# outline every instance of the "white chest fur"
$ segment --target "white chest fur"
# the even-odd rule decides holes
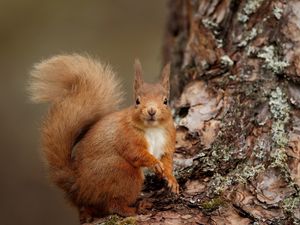
[[[148,128],[145,132],[145,137],[148,143],[148,151],[154,156],[159,160],[164,153],[166,141],[166,137],[165,130],[162,128]]]

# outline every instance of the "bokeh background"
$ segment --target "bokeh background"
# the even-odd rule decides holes
[[[1,224],[8,225],[54,225],[78,224],[77,217],[77,212],[64,201],[62,193],[51,185],[47,177],[47,172],[42,162],[38,129],[43,115],[46,111],[46,105],[34,105],[29,102],[26,90],[26,85],[28,78],[28,73],[34,63],[58,53],[86,52],[99,57],[104,61],[112,64],[124,83],[124,88],[127,92],[127,105],[131,100],[132,92],[133,68],[132,64],[135,57],[139,57],[142,62],[147,81],[153,81],[158,75],[161,68],[161,53],[166,13],[166,0],[153,0],[149,1],[131,0],[70,1],[62,0],[45,1],[37,0],[0,0],[0,97],[1,101],[0,118],[1,123],[0,138],[0,214]]]

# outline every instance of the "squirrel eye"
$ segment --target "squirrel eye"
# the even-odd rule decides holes
[[[138,97],[136,100],[136,105],[139,105],[140,103],[140,101]]]
[[[168,100],[169,99],[165,98],[163,103],[166,105],[168,104]]]

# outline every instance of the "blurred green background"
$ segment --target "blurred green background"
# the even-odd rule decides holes
[[[107,62],[111,63],[123,81],[127,96],[127,103],[131,101],[132,94],[133,66],[134,57],[140,57],[148,81],[153,81],[158,76],[161,66],[161,53],[166,11],[166,0],[153,0],[149,1],[131,0],[70,1],[10,0],[0,0],[0,92],[1,106],[0,115],[1,121],[0,182],[0,212],[1,224],[10,225],[55,225],[78,224],[76,210],[72,209],[64,200],[61,192],[50,184],[47,178],[47,173],[42,162],[38,130],[43,115],[46,111],[46,105],[34,105],[29,103],[26,91],[26,85],[28,78],[28,73],[34,63],[58,53],[86,52],[96,56]]]

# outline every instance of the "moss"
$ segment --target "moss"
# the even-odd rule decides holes
[[[110,217],[106,222],[99,224],[102,225],[116,225],[120,218],[121,217],[115,216],[117,215],[114,215],[110,216]]]
[[[136,218],[132,217],[128,217],[126,218],[121,221],[120,221],[118,225],[136,225],[137,223]]]
[[[204,210],[210,212],[215,210],[224,205],[225,203],[220,197],[216,197],[218,198],[215,198],[202,202],[200,205]]]
[[[247,0],[247,1],[243,9],[242,8],[242,13],[239,13],[238,16],[238,21],[245,23],[246,22],[249,20],[249,16],[254,13],[260,7],[264,0]]]
[[[265,63],[264,67],[272,71],[273,73],[278,74],[282,73],[283,72],[285,68],[289,66],[289,63],[283,60],[280,60],[280,58],[278,54],[275,50],[275,47],[272,45],[268,46],[266,46],[262,48],[260,52],[257,54],[258,58],[264,59]]]
[[[122,218],[116,215],[113,215],[105,222],[98,225],[137,225],[137,223],[136,218],[132,217]]]

